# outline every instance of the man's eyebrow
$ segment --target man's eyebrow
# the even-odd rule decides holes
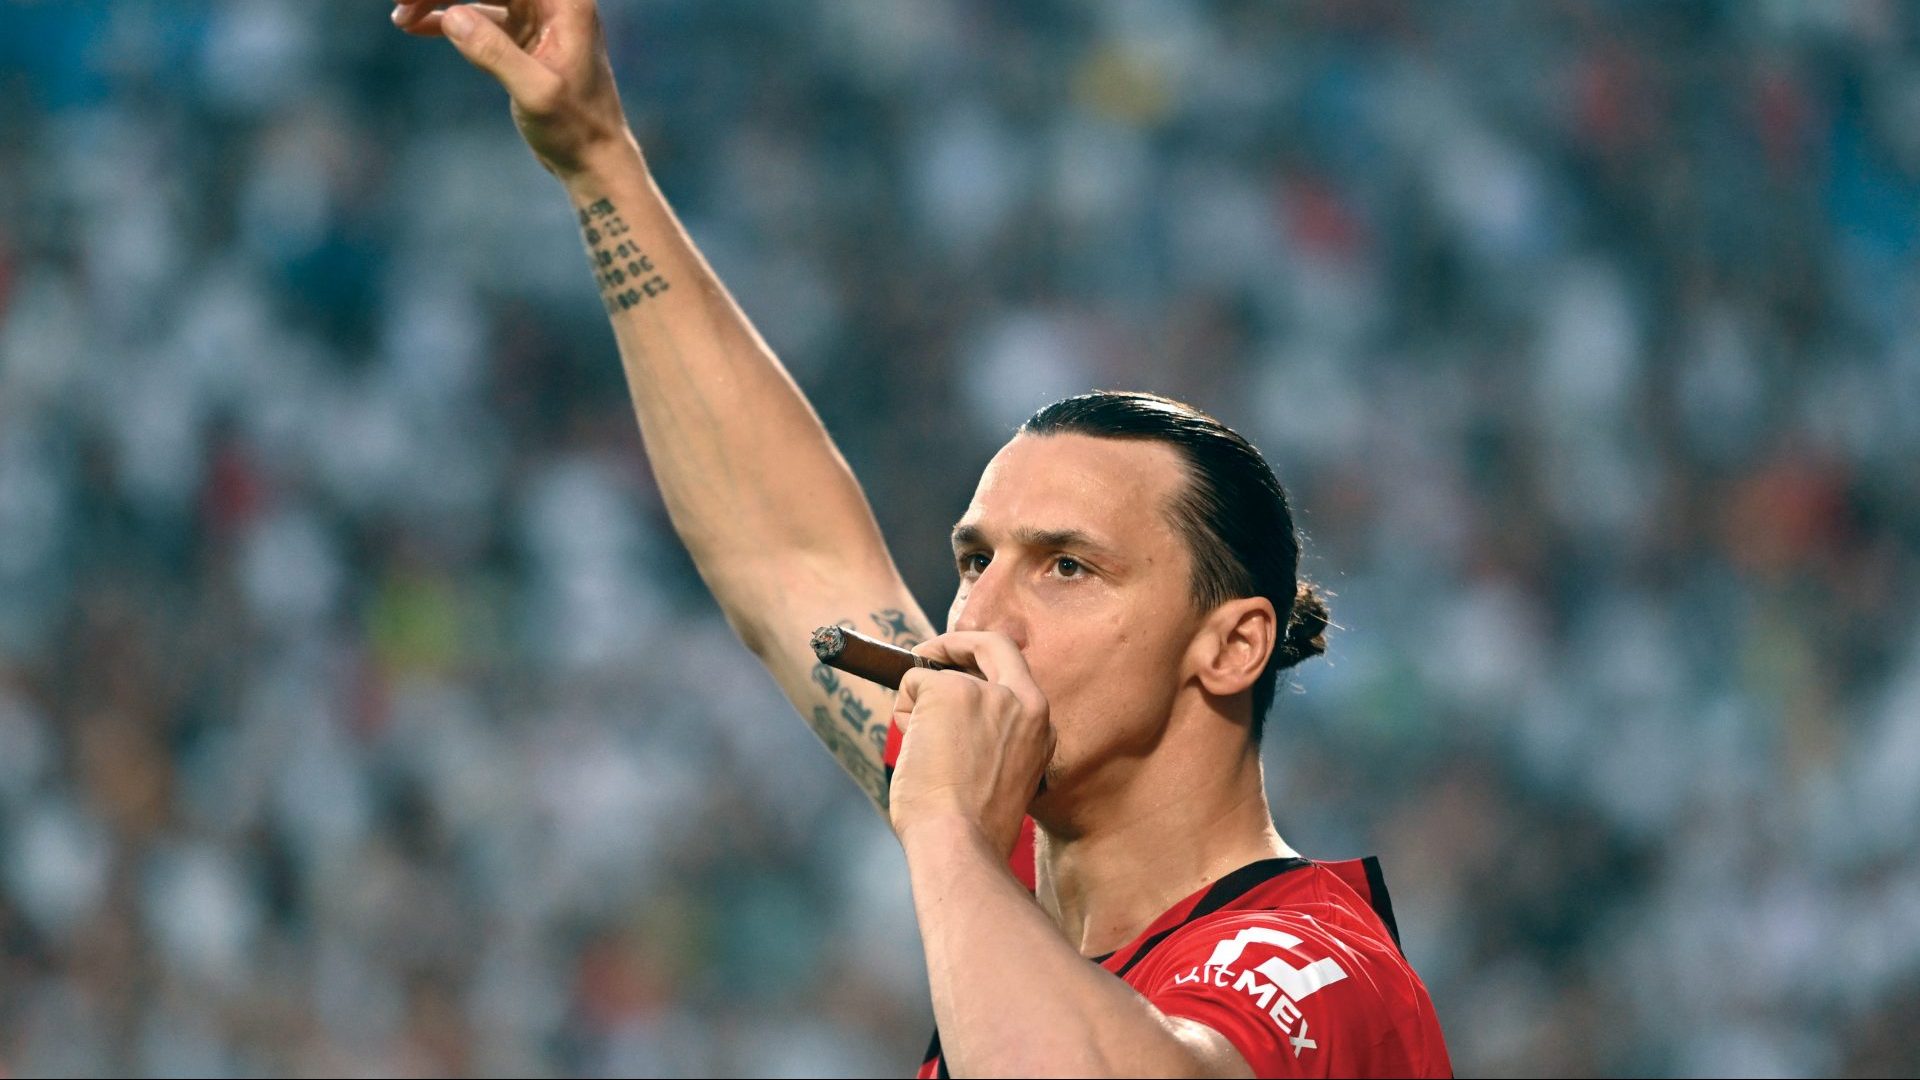
[[[1012,530],[1013,539],[1024,546],[1046,549],[1070,548],[1108,555],[1114,554],[1111,548],[1099,542],[1082,530],[1070,528],[1056,529],[1037,529],[1026,525]],[[962,524],[955,527],[952,533],[952,544],[956,549],[986,545],[986,533],[976,525]]]

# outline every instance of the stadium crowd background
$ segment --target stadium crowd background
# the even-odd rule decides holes
[[[1410,954],[1431,988],[1462,1074],[1911,1074],[1920,1059],[1920,616],[1920,7],[1893,3],[1481,4],[661,0],[606,4],[616,71],[657,176],[726,282],[813,398],[871,495],[905,573],[936,619],[952,594],[944,535],[988,455],[1030,408],[1091,386],[1152,388],[1192,400],[1256,437],[1292,491],[1341,632],[1277,705],[1264,750],[1281,833],[1310,856],[1383,855]],[[930,1018],[902,864],[892,838],[727,631],[663,520],[565,200],[516,139],[499,90],[441,43],[403,38],[377,2],[9,0],[0,4],[0,1072],[24,1074],[904,1074],[918,1059]]]

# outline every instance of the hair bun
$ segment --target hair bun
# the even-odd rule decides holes
[[[1294,601],[1285,630],[1285,637],[1279,646],[1276,667],[1282,669],[1289,668],[1311,657],[1324,654],[1327,646],[1325,632],[1330,624],[1330,612],[1326,595],[1316,585],[1303,581],[1298,584]]]

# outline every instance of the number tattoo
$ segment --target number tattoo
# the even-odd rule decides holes
[[[629,237],[630,229],[609,199],[602,198],[579,210],[578,217],[604,307],[610,316],[628,310],[670,288],[669,283],[656,269],[650,257]]]

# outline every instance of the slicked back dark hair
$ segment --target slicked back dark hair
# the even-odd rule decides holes
[[[1284,628],[1253,690],[1251,739],[1260,740],[1280,672],[1325,651],[1329,612],[1322,592],[1298,579],[1300,547],[1286,492],[1262,454],[1249,441],[1213,417],[1183,402],[1143,392],[1098,391],[1057,401],[1035,412],[1018,432],[1038,436],[1071,433],[1103,438],[1151,440],[1171,445],[1187,464],[1188,482],[1169,508],[1173,523],[1187,541],[1193,556],[1191,591],[1196,609],[1204,613],[1231,599],[1260,596],[1271,600]]]

